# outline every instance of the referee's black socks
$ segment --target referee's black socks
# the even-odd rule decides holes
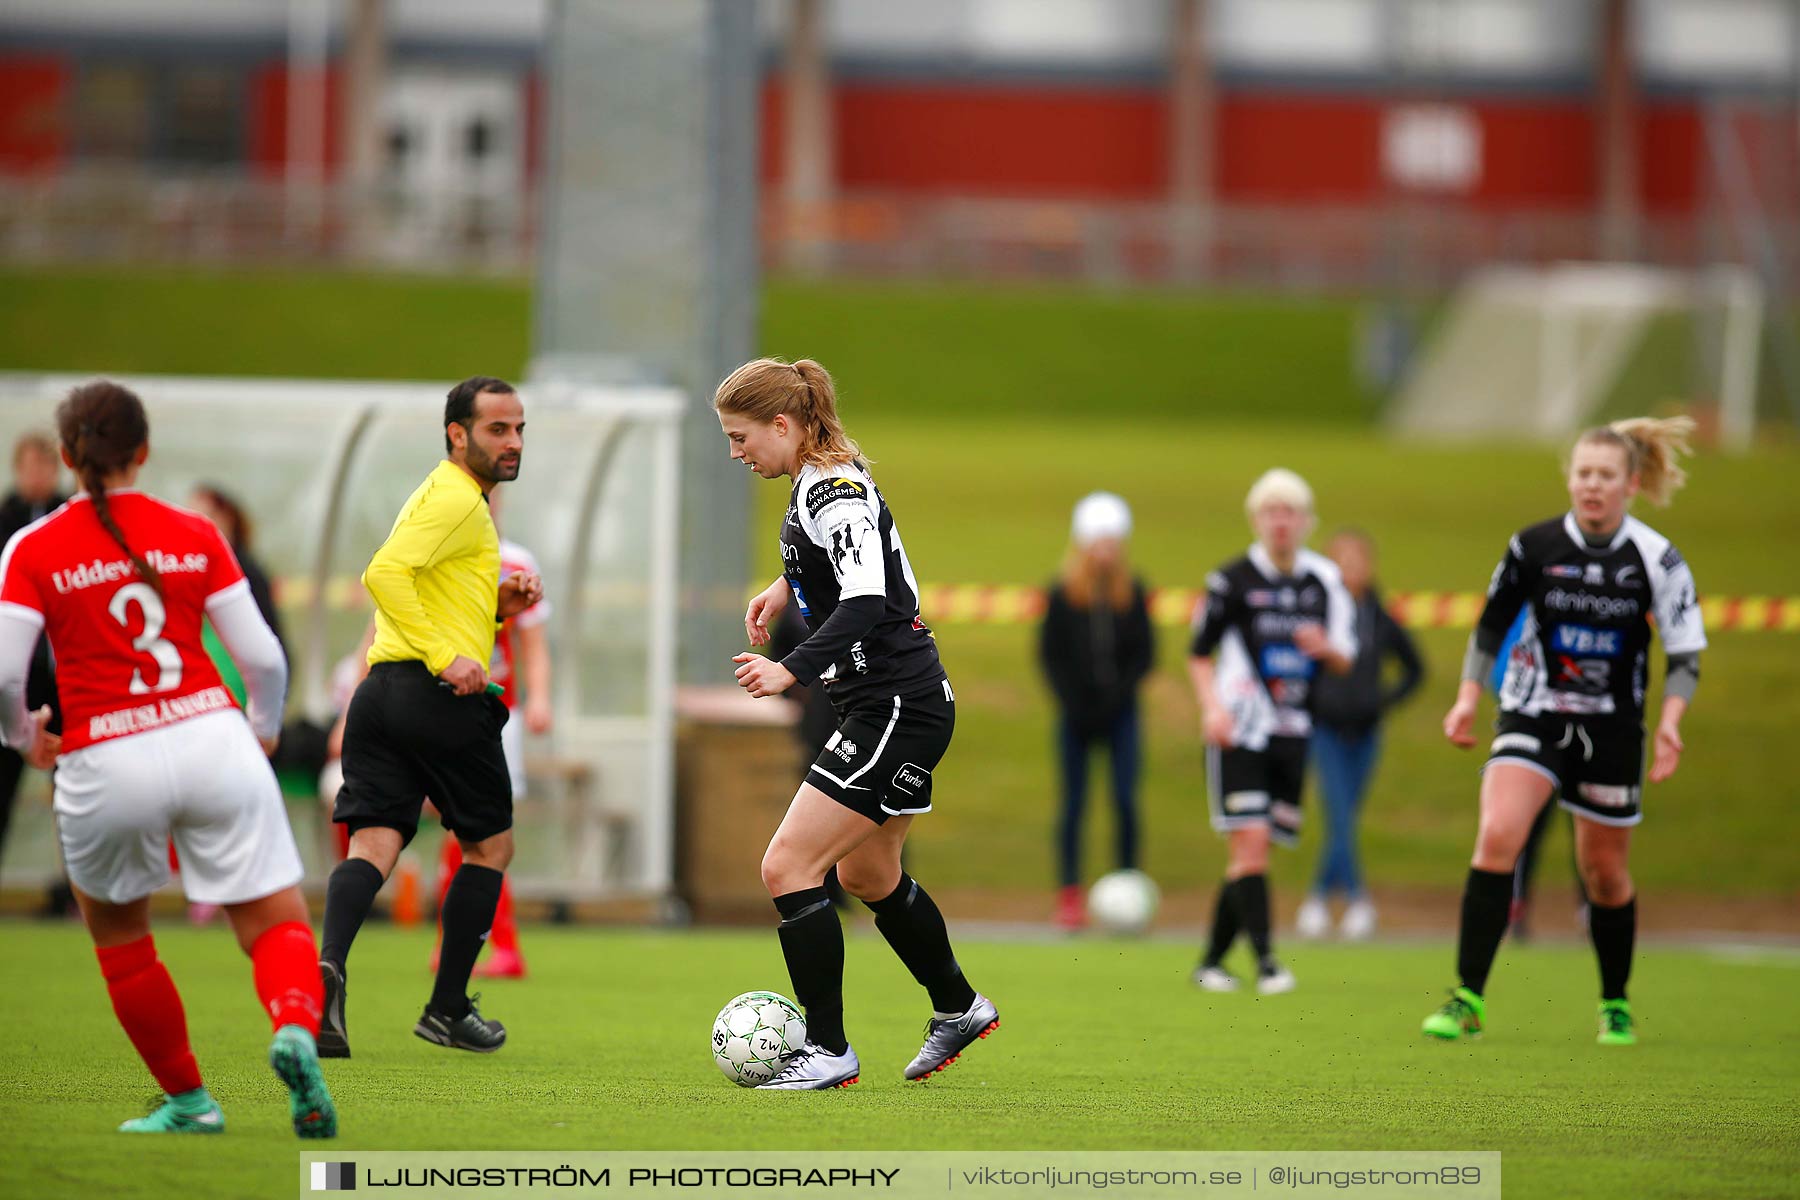
[[[375,898],[384,882],[384,877],[376,866],[365,859],[350,857],[337,865],[328,878],[320,957],[342,969],[354,939],[372,907]]]
[[[463,1017],[468,1011],[467,989],[472,971],[485,939],[492,927],[504,877],[502,871],[464,861],[453,876],[441,908],[442,940],[438,971],[430,1003],[432,1010],[453,1019]]]
[[[865,902],[874,913],[876,926],[917,982],[928,990],[935,1011],[944,1016],[963,1014],[973,1005],[976,993],[963,974],[952,950],[943,916],[928,893],[903,871],[896,889],[882,900]]]
[[[844,968],[844,945],[842,927],[823,886],[792,892],[773,898],[782,919],[778,932],[796,999],[804,1010],[809,1039],[833,1055],[845,1053],[848,1045],[843,1023],[842,983]]]
[[[1635,896],[1623,905],[1609,908],[1590,902],[1588,909],[1590,936],[1598,958],[1603,1000],[1624,999],[1631,968],[1635,938],[1636,909]]]
[[[1471,867],[1463,896],[1458,946],[1458,970],[1462,985],[1479,995],[1485,995],[1485,985],[1492,963],[1509,921],[1514,882],[1512,872],[1491,872]]]

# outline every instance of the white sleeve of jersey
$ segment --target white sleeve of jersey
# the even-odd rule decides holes
[[[1666,551],[1651,568],[1652,602],[1658,632],[1666,653],[1672,655],[1696,653],[1708,645],[1691,569],[1671,544]]]
[[[879,528],[879,512],[871,479],[857,468],[848,465],[829,474],[808,467],[800,480],[800,516],[802,529],[812,541],[826,551],[839,586],[839,600],[885,595],[885,555]]]
[[[0,609],[0,741],[14,750],[24,752],[35,741],[36,731],[26,706],[26,690],[31,661],[43,624],[42,619],[32,620],[24,606],[10,605]]]
[[[1344,585],[1336,565],[1327,557],[1309,551],[1305,553],[1306,563],[1321,580],[1326,590],[1326,634],[1332,649],[1350,659],[1355,659],[1359,650],[1356,629],[1355,606]]]
[[[281,646],[257,608],[247,581],[241,580],[210,597],[205,610],[245,681],[251,727],[261,739],[278,736],[284,712],[288,674],[287,664]]]

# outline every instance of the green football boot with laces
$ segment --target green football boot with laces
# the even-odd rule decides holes
[[[1436,1011],[1427,1017],[1422,1024],[1422,1033],[1427,1036],[1443,1040],[1480,1037],[1485,1018],[1485,1005],[1481,996],[1464,986],[1458,986],[1451,991],[1449,1000]]]
[[[127,1121],[119,1126],[119,1132],[132,1133],[221,1133],[226,1128],[222,1110],[205,1088],[201,1087],[177,1096],[165,1096],[164,1104],[146,1116]]]
[[[1602,1045],[1634,1045],[1637,1041],[1630,1007],[1627,1000],[1620,998],[1601,1002],[1599,1010],[1599,1026],[1597,1042]]]

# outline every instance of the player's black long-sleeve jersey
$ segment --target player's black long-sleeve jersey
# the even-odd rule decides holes
[[[802,682],[821,681],[834,705],[841,708],[866,694],[909,694],[932,686],[945,677],[932,634],[920,618],[918,586],[890,510],[864,467],[854,462],[824,471],[808,464],[798,472],[780,536],[785,576],[812,636],[781,661]],[[840,607],[863,598],[871,600],[840,613]]]
[[[1299,625],[1322,624],[1333,648],[1352,660],[1357,653],[1353,605],[1333,561],[1305,548],[1298,552],[1292,574],[1282,574],[1259,543],[1244,556],[1207,576],[1207,593],[1195,615],[1191,655],[1208,656],[1218,652],[1214,681],[1219,698],[1233,717],[1235,745],[1255,750],[1264,749],[1269,737],[1307,737],[1311,734],[1310,686],[1320,664],[1299,650],[1293,639]]]
[[[1554,714],[1642,723],[1652,616],[1667,655],[1694,654],[1705,647],[1706,639],[1691,570],[1668,539],[1629,515],[1608,545],[1590,548],[1571,513],[1530,526],[1514,535],[1493,575],[1475,635],[1477,649],[1495,655],[1521,608],[1527,610],[1523,627],[1507,662],[1500,697],[1500,711],[1531,716]]]

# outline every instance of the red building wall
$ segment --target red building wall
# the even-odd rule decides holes
[[[66,117],[70,76],[68,66],[56,57],[0,53],[0,138],[0,173],[23,175],[55,170],[67,154]]]

